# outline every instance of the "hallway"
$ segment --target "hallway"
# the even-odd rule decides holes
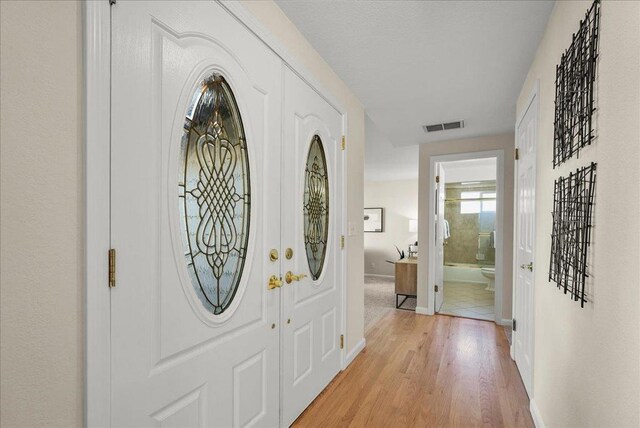
[[[393,311],[383,317],[368,331],[366,348],[345,371],[339,374],[333,381],[296,421],[295,427],[318,426],[369,426],[373,427],[408,426],[470,427],[484,425],[518,427],[534,427],[529,410],[529,401],[514,363],[509,356],[509,344],[502,328],[492,323],[448,316],[422,316],[403,311]]]

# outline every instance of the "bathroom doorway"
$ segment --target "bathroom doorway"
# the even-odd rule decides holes
[[[501,275],[502,179],[500,154],[480,154],[458,155],[436,162],[435,205],[434,225],[436,229],[434,279],[435,304],[434,311],[441,314],[499,322],[501,321],[502,280]]]

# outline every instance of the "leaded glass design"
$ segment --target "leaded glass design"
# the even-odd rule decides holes
[[[208,311],[216,315],[223,313],[234,299],[242,275],[246,257],[250,222],[250,178],[248,156],[243,124],[233,92],[223,76],[215,74],[203,81],[194,94],[186,116],[180,152],[178,187],[180,214],[185,257],[192,285],[199,299]]]
[[[316,281],[320,276],[323,268],[327,246],[329,215],[329,195],[327,165],[322,142],[319,136],[315,135],[312,140],[308,154],[305,171],[304,200],[304,237],[307,260],[312,278]]]

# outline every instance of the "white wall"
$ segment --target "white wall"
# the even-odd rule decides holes
[[[419,173],[419,242],[428,242],[433,238],[433,228],[428,227],[429,218],[428,213],[433,209],[433,204],[429,197],[429,179],[432,173],[430,169],[430,157],[438,155],[501,150],[505,153],[503,166],[504,176],[503,227],[503,252],[502,256],[504,271],[503,275],[502,318],[507,319],[511,317],[512,297],[513,221],[513,203],[514,161],[513,157],[514,147],[514,134],[505,134],[433,143],[425,143],[420,146]],[[428,261],[430,256],[427,245],[420,248],[420,255],[418,265],[418,307],[423,308],[433,307],[432,297],[433,293],[428,291]]]
[[[74,1],[4,1],[0,2],[1,30],[1,241],[1,304],[0,426],[81,426],[83,414],[83,266],[84,236],[82,87],[82,3]],[[274,3],[266,1],[245,4],[347,109],[348,218],[356,227],[356,233],[347,240],[348,277],[347,350],[351,349],[363,338],[363,235],[362,230],[364,143],[364,112],[361,104]]]
[[[83,413],[83,234],[82,53],[81,2],[0,1],[1,80],[0,117],[1,236],[0,241],[0,334],[1,338],[0,367],[0,425],[4,427],[81,426]]]
[[[417,241],[417,232],[409,232],[409,219],[417,219],[418,211],[418,179],[409,180],[365,182],[364,202],[366,207],[384,207],[385,223],[383,233],[364,233],[365,274],[395,275],[394,266],[385,260],[398,260],[398,254],[394,245],[407,252],[408,244]]]
[[[638,265],[640,258],[640,50],[640,2],[603,1],[601,9],[600,40],[597,84],[596,143],[554,171],[552,164],[555,85],[555,68],[592,1],[560,1],[556,4],[518,100],[518,113],[522,112],[536,80],[540,82],[540,116],[537,161],[536,217],[535,288],[535,355],[533,393],[534,403],[545,425],[549,427],[636,427],[640,425],[640,275]],[[594,301],[581,308],[548,281],[548,271],[554,179],[592,161],[598,162],[593,243],[591,250],[591,284]]]

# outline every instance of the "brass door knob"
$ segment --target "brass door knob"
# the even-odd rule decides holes
[[[302,274],[295,275],[290,271],[288,271],[285,276],[285,280],[287,284],[289,284],[293,281],[299,281],[307,276],[308,275]]]
[[[268,288],[270,290],[277,288],[280,288],[283,284],[282,279],[277,277],[276,275],[272,275],[269,279]]]

